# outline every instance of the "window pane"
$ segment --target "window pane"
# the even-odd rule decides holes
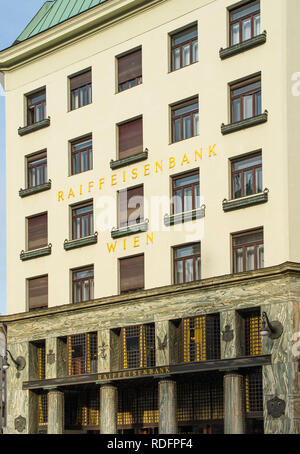
[[[243,270],[243,250],[241,249],[237,249],[235,252],[235,272],[242,272]]]
[[[191,137],[191,118],[189,117],[184,117],[183,120],[183,139],[186,139]]]
[[[80,238],[80,218],[76,218],[74,221],[74,235],[75,235],[74,239]]]
[[[249,7],[244,7],[235,12],[232,13],[232,20],[236,20],[246,16],[247,15],[260,10],[260,2],[257,2],[256,4],[248,6]]]
[[[235,161],[233,166],[234,170],[240,170],[245,169],[252,166],[258,165],[262,163],[262,160],[261,155],[257,155],[259,156],[255,156],[244,159],[237,161]]]
[[[35,170],[34,169],[30,169],[29,172],[29,186],[31,187],[36,186]]]
[[[181,213],[183,211],[182,202],[182,194],[181,190],[175,192],[174,203],[174,214],[179,213]]]
[[[192,188],[185,188],[184,191],[184,211],[187,211],[192,210]]]
[[[257,265],[258,269],[263,268],[264,266],[264,245],[258,245],[257,248]]]
[[[245,85],[239,88],[233,89],[232,92],[233,96],[238,96],[245,93],[259,89],[261,86],[261,81],[259,81],[246,85]]]
[[[251,38],[251,18],[244,20],[242,24],[242,39],[243,41],[247,40]]]
[[[80,105],[83,106],[87,104],[87,91],[85,86],[80,88]]]
[[[175,186],[178,187],[186,186],[186,185],[198,182],[199,180],[199,175],[198,173],[193,175],[184,176],[175,180]]]
[[[251,94],[250,96],[246,96],[243,98],[244,102],[243,117],[243,119],[245,119],[253,117],[253,97]]]
[[[182,58],[183,66],[186,66],[190,64],[190,44],[188,44],[182,47]]]
[[[234,243],[236,246],[254,242],[258,242],[263,240],[263,232],[254,232],[246,235],[238,236],[234,238]]]
[[[176,48],[173,52],[173,69],[175,70],[180,68],[180,48]]]
[[[240,121],[241,117],[240,104],[240,100],[238,99],[234,100],[233,99],[232,106],[232,120],[233,122],[237,122]]]
[[[194,202],[195,208],[200,208],[200,186],[198,185],[194,187],[194,196],[195,200]]]
[[[234,190],[233,196],[234,198],[238,198],[242,197],[241,177],[241,172],[240,174],[236,174],[234,175],[233,186],[233,192]]]
[[[197,28],[192,28],[194,29],[189,29],[177,34],[177,35],[173,37],[173,45],[178,45],[197,37],[198,31],[197,33]]]
[[[175,275],[176,283],[178,284],[183,283],[183,263],[182,261],[179,261],[175,262],[175,268],[176,266],[175,273],[176,273]]]
[[[174,110],[174,115],[175,117],[189,113],[193,111],[198,110],[198,102],[196,103],[190,104],[184,107]]]
[[[197,257],[195,261],[195,280],[200,280],[201,278],[201,258],[199,257]]]
[[[240,41],[240,26],[238,22],[237,24],[233,24],[231,28],[231,44],[234,45],[239,43]]]
[[[244,196],[253,194],[253,171],[251,170],[244,172]]]
[[[260,14],[259,14],[255,16],[254,15],[253,22],[253,32],[254,36],[256,36],[260,34]]]
[[[38,122],[42,120],[43,119],[42,114],[42,105],[40,104],[36,106],[36,117],[35,121]]]
[[[89,234],[89,229],[88,216],[84,216],[83,218],[82,216],[82,237],[88,236]]]
[[[256,187],[256,193],[262,192],[262,168],[257,168],[259,169],[255,169],[255,173]]]
[[[191,282],[194,280],[193,265],[194,260],[192,258],[190,259],[185,260],[185,282]]]
[[[256,106],[256,110],[255,115],[260,115],[262,111],[261,102],[261,92],[260,92],[256,94],[255,95],[256,99],[255,102]]]
[[[197,254],[200,254],[200,243],[196,243],[194,244],[180,247],[176,248],[175,253],[175,257],[178,258],[182,257],[186,257]]]
[[[37,185],[43,184],[44,183],[43,176],[43,168],[44,167],[41,166],[37,167]]]
[[[88,103],[90,104],[92,101],[92,86],[90,83],[88,86]]]
[[[78,89],[77,89],[73,91],[72,92],[72,107],[73,109],[77,109],[79,106]]]
[[[79,154],[77,153],[73,155],[73,173],[75,174],[79,173]]]
[[[88,157],[88,153],[89,152],[85,151],[81,153],[81,171],[83,172],[87,170],[88,170],[88,160],[87,162]]]
[[[194,114],[193,117],[194,125],[193,123],[194,132],[194,136],[199,135],[199,114]]]
[[[181,140],[181,133],[180,129],[181,121],[182,120],[178,119],[174,121],[174,141],[176,142]]]
[[[194,41],[192,45],[192,61],[193,63],[198,61],[198,41]]]
[[[246,248],[246,271],[253,270],[254,270],[254,246],[251,246]]]
[[[75,302],[80,302],[81,300],[81,293],[80,291],[81,287],[79,282],[76,282],[73,287],[74,295],[74,302],[77,303]]]

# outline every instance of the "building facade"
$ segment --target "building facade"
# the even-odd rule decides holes
[[[0,52],[0,71],[4,74],[7,106],[7,315],[0,318],[7,330],[7,347],[17,362],[7,369],[7,433],[198,433],[300,433],[299,305],[300,301],[300,221],[298,205],[300,159],[297,150],[300,137],[298,121],[300,111],[298,1],[166,0],[113,0],[83,1],[48,0],[11,47]]]

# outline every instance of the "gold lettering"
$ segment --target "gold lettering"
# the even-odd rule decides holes
[[[159,374],[159,370],[157,369],[155,369],[155,374]]]
[[[133,376],[136,376],[136,370],[133,371]]]
[[[197,155],[202,161],[202,148],[200,148],[200,154],[196,149],[195,152],[195,161],[197,161]]]
[[[149,372],[152,376],[154,373],[153,369],[150,369]]]
[[[123,171],[123,182],[126,182],[126,173],[127,172]]]
[[[82,185],[80,185],[80,195],[82,195]]]
[[[215,143],[212,148],[210,144],[209,147],[209,156],[210,158],[212,154],[212,152],[215,157],[216,155],[216,154],[214,150],[214,149],[216,145]]]
[[[158,171],[158,167],[162,172],[163,168],[163,163],[161,159],[160,164],[157,162],[155,164],[155,170],[156,174]]]
[[[139,236],[135,236],[134,239],[134,246],[135,248],[140,246],[139,241],[140,240]]]
[[[91,192],[92,187],[93,189],[94,181],[90,181],[88,184],[88,192]]]
[[[123,249],[126,250],[126,239],[124,239],[123,242]]]
[[[149,244],[149,240],[153,245],[153,233],[152,231],[151,236],[147,233],[146,242],[147,246]]]
[[[137,174],[137,168],[133,168],[131,172],[132,173],[132,177],[130,178],[135,179],[136,179],[138,175]]]
[[[145,166],[144,164],[144,176],[150,175],[150,164],[146,164]]]
[[[64,200],[63,195],[63,191],[59,191],[58,194],[58,202],[60,202],[60,200]]]
[[[184,163],[188,163],[189,165],[189,161],[188,158],[186,154],[185,153],[181,163],[181,167]]]
[[[160,373],[164,373],[164,369],[162,368],[160,368]]]
[[[100,178],[99,181],[99,188],[101,191],[102,188],[103,183],[104,185],[104,178]]]
[[[116,240],[114,244],[112,243],[108,244],[110,243],[107,243],[107,247],[110,254],[111,251],[115,252],[115,248],[116,248],[117,241]]]
[[[112,174],[114,175],[111,175],[111,184],[112,186],[117,184],[117,180],[115,179],[117,179],[117,175],[116,174]]]
[[[72,194],[72,197],[75,197],[75,195],[72,188],[70,188],[68,198],[68,200],[71,196]]]
[[[168,367],[165,368],[165,373],[169,373],[170,371]]]
[[[170,169],[176,166],[174,165],[176,164],[175,161],[175,158],[174,157],[170,157],[169,160],[169,167]]]

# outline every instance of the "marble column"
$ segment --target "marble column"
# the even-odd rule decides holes
[[[63,434],[64,430],[64,396],[63,392],[62,392],[57,389],[50,389],[48,392],[48,434]]]
[[[244,412],[243,407],[243,394],[242,390],[243,382],[243,376],[235,373],[229,373],[224,376],[224,434],[244,434],[245,432]]]
[[[117,434],[117,418],[118,396],[118,391],[116,387],[110,384],[106,384],[101,386],[100,391],[100,434]]]
[[[158,383],[159,403],[159,434],[177,434],[177,386],[176,382],[170,379],[163,379]]]

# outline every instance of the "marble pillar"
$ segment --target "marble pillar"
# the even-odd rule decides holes
[[[48,392],[48,434],[63,434],[64,430],[64,396],[63,392],[62,392],[57,389],[50,389]]]
[[[100,391],[100,434],[117,434],[117,418],[118,396],[118,391],[116,387],[110,384],[106,384],[101,386]]]
[[[158,387],[159,399],[159,434],[177,434],[177,386],[176,382],[170,379],[162,379],[159,383]]]
[[[243,395],[242,391],[243,387],[243,376],[233,373],[229,373],[224,375],[224,434],[245,434],[245,427],[243,405]]]

